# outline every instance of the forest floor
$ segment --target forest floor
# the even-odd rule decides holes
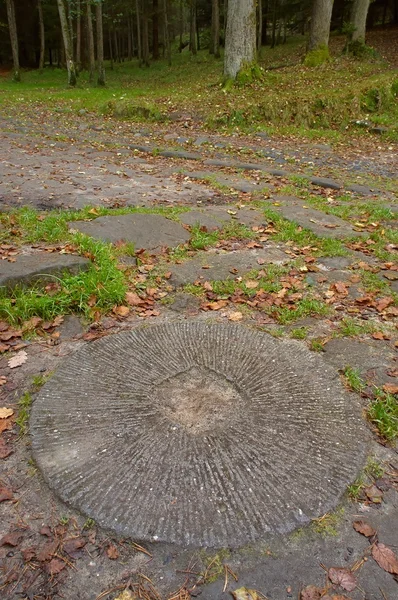
[[[139,124],[96,113],[87,106],[65,113],[65,101],[43,104],[36,91],[31,102],[25,97],[2,100],[7,110],[1,115],[0,278],[2,285],[24,284],[0,294],[0,456],[3,468],[0,483],[0,594],[5,598],[100,600],[104,598],[219,599],[244,586],[237,598],[366,600],[393,600],[397,597],[398,436],[397,300],[398,296],[397,235],[398,154],[393,136],[353,130],[324,140],[276,134],[268,126],[260,130],[209,130],[185,108],[177,107],[172,122]],[[47,487],[31,455],[28,412],[40,389],[69,354],[99,338],[143,325],[187,320],[240,323],[283,340],[293,338],[331,365],[362,409],[370,435],[369,458],[342,498],[336,499],[336,509],[289,535],[268,537],[239,549],[194,548],[119,538],[65,504]],[[43,263],[57,275],[40,285],[31,283]],[[123,219],[141,214],[140,228],[131,228]]]

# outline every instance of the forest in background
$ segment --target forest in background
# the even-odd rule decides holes
[[[13,58],[12,40],[15,36],[17,57],[18,78],[19,68],[42,69],[46,66],[66,67],[72,59],[77,71],[88,70],[93,81],[96,61],[109,60],[111,65],[136,58],[143,67],[165,56],[170,62],[174,52],[190,52],[194,54],[201,49],[206,49],[217,57],[225,43],[227,23],[228,0],[109,0],[103,2],[91,0],[0,0],[0,64],[4,67],[12,64]],[[265,45],[273,47],[296,35],[309,36],[310,46],[316,19],[320,19],[323,29],[342,32],[349,38],[354,36],[359,24],[353,24],[355,6],[364,13],[367,28],[398,23],[398,0],[335,0],[280,0],[242,1],[230,0],[230,18],[233,19],[234,5],[254,7],[256,23],[255,32],[257,49]],[[105,83],[104,74],[99,74],[98,83]],[[323,38],[316,46],[328,41]]]

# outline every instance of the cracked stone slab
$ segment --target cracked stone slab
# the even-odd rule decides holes
[[[281,213],[284,218],[290,221],[298,223],[302,227],[310,230],[316,235],[320,237],[343,239],[349,237],[360,237],[364,235],[362,231],[357,231],[346,221],[334,215],[327,214],[323,212],[310,207],[304,207],[298,203],[291,202],[279,206],[275,206],[275,210]]]
[[[368,440],[359,402],[345,391],[335,371],[324,363],[321,357],[296,341],[280,341],[267,334],[231,324],[210,325],[197,322],[176,322],[115,334],[86,345],[69,357],[42,389],[32,407],[30,422],[33,455],[48,485],[67,503],[120,536],[147,541],[159,541],[204,547],[237,547],[279,533],[287,533],[334,509],[364,463]]]
[[[220,206],[210,206],[203,209],[199,209],[183,213],[179,217],[182,223],[191,226],[197,225],[204,226],[209,230],[215,230],[224,227],[228,222],[235,221],[248,227],[266,225],[266,220],[260,211],[245,207],[239,209],[234,206]]]
[[[239,250],[225,253],[212,251],[200,253],[194,258],[173,266],[170,282],[177,287],[189,283],[193,283],[198,280],[216,281],[220,280],[233,279],[254,269],[262,269],[261,265],[268,264],[276,264],[280,265],[284,264],[290,260],[288,256],[278,247],[269,245],[261,249],[245,250]]]
[[[162,247],[174,247],[179,245],[188,241],[190,237],[189,232],[180,224],[164,217],[160,215],[152,214],[137,213],[117,216],[108,216],[100,217],[91,221],[77,221],[69,223],[71,229],[77,230],[94,238],[107,242],[115,243],[122,240],[133,243],[137,249],[144,248],[155,252],[160,251]]]
[[[15,257],[15,262],[0,261],[0,286],[4,286],[8,288],[13,288],[19,285],[25,286],[50,280],[55,276],[61,275],[65,272],[72,274],[76,274],[89,268],[91,261],[80,256],[69,254],[52,253],[42,252],[36,252],[31,254],[20,254]]]
[[[380,341],[376,342],[369,340],[361,340],[349,338],[335,338],[324,345],[324,354],[325,360],[336,368],[342,370],[347,367],[358,369],[362,377],[372,385],[382,385],[385,383],[396,383],[396,379],[388,376],[387,371],[393,367],[397,353],[391,345]]]
[[[232,176],[228,177],[211,171],[201,171],[193,172],[185,171],[184,175],[192,179],[201,180],[210,179],[223,186],[245,193],[261,192],[262,190],[274,188],[273,186],[263,182],[259,183]]]

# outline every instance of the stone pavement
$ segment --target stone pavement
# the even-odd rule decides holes
[[[109,124],[99,127],[88,115],[71,134],[64,122],[23,128],[2,117],[0,205],[2,213],[18,207],[77,209],[88,206],[139,211],[99,216],[97,209],[69,222],[69,229],[112,244],[132,243],[137,256],[119,258],[133,293],[126,315],[113,313],[91,327],[72,314],[57,328],[51,344],[30,337],[0,359],[6,382],[1,388],[5,405],[15,403],[37,373],[57,372],[34,399],[31,421],[32,447],[40,472],[30,476],[31,442],[15,439],[15,452],[6,458],[5,486],[27,491],[18,498],[18,506],[0,501],[0,514],[6,527],[15,527],[21,514],[27,529],[22,534],[25,551],[29,540],[39,538],[51,504],[56,522],[66,516],[79,532],[88,517],[104,527],[85,539],[87,551],[58,586],[64,598],[93,598],[144,571],[165,595],[180,587],[197,560],[202,566],[221,546],[225,562],[239,575],[239,584],[258,589],[271,600],[298,597],[303,586],[324,584],[323,566],[350,566],[366,557],[358,572],[359,586],[349,593],[336,587],[334,592],[351,599],[394,600],[398,584],[369,557],[367,540],[352,529],[352,520],[365,517],[378,529],[380,541],[396,549],[398,504],[396,449],[382,444],[363,416],[374,386],[395,386],[397,374],[397,342],[395,322],[396,264],[372,253],[368,233],[394,227],[397,203],[391,184],[397,177],[397,154],[386,148],[365,156],[351,149],[345,157],[331,146],[299,143],[295,148],[264,135],[219,137],[199,131],[147,129],[127,125],[115,134]],[[39,278],[96,267],[87,257],[46,251],[32,244],[9,254],[0,262],[0,286],[30,285]],[[345,492],[365,465],[367,454],[385,467],[383,502],[351,502]],[[339,377],[346,366],[356,370],[367,386],[362,397],[346,390]],[[222,577],[196,589],[204,600],[228,597]],[[386,223],[363,225],[368,203],[385,209]],[[275,319],[272,306],[287,314],[300,303],[310,308],[293,322]],[[346,255],[313,252],[314,242],[340,242]],[[7,571],[19,568],[20,553],[0,546]],[[283,222],[297,233],[312,234],[306,246],[283,237]],[[343,218],[333,212],[346,203],[358,206],[359,216]],[[145,545],[153,560],[122,542],[124,537]],[[297,182],[318,200],[311,204],[291,187]],[[13,369],[8,360],[24,351],[27,360]],[[335,515],[331,531],[321,528],[324,514]],[[355,317],[363,328],[351,334],[343,333]],[[110,538],[121,555],[120,562],[108,554]],[[200,237],[215,234],[218,240],[200,245]],[[279,237],[274,215],[283,218]],[[390,254],[397,251],[392,241],[385,244]],[[369,291],[376,281],[378,293]],[[151,309],[141,308],[149,300]]]

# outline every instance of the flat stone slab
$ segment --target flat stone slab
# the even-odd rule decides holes
[[[138,329],[101,339],[86,345],[69,358],[43,388],[32,406],[30,425],[33,455],[48,485],[65,501],[116,534],[137,540],[159,541],[204,547],[237,547],[276,533],[286,533],[334,509],[347,487],[356,477],[365,457],[367,437],[359,405],[352,395],[348,396],[334,370],[325,365],[321,357],[296,341],[279,341],[266,334],[230,324],[207,325],[203,323],[179,322]]]
[[[273,187],[269,184],[261,183],[262,184],[233,176],[225,176],[215,172],[209,171],[203,171],[191,172],[187,171],[183,173],[192,179],[202,180],[211,178],[213,180],[218,184],[243,193],[248,193],[259,192],[265,189],[269,189]]]
[[[278,264],[282,265],[290,260],[289,258],[282,250],[275,246],[269,246],[262,249],[244,250],[222,253],[211,251],[204,252],[197,255],[192,259],[188,260],[183,263],[174,265],[171,270],[172,274],[170,280],[176,287],[188,283],[193,283],[200,279],[211,281],[222,281],[228,279],[234,279],[238,276],[248,272],[254,269],[260,270],[264,264]]]
[[[361,376],[372,385],[382,385],[385,383],[396,383],[396,379],[387,375],[389,369],[393,370],[395,363],[393,362],[396,357],[396,352],[389,344],[380,341],[362,340],[346,338],[336,338],[325,344],[324,348],[325,352],[324,354],[325,360],[340,370],[349,367],[356,369],[360,372]]]
[[[121,240],[134,243],[135,247],[139,249],[143,248],[154,251],[160,251],[162,247],[174,247],[189,240],[190,236],[183,226],[176,222],[159,215],[153,214],[136,213],[117,216],[108,216],[100,217],[91,221],[77,221],[69,223],[70,228],[77,230],[94,238],[108,242],[115,243]]]
[[[266,221],[263,215],[259,211],[246,207],[238,209],[237,207],[225,205],[226,206],[209,206],[205,208],[182,213],[179,217],[182,223],[191,226],[198,225],[206,227],[209,231],[221,228],[231,221],[235,221],[250,227],[255,226],[266,225]]]
[[[281,213],[284,218],[297,223],[304,228],[308,229],[320,237],[343,239],[349,237],[359,237],[364,235],[362,231],[357,231],[346,221],[334,215],[327,214],[321,211],[309,207],[305,207],[297,203],[290,202],[274,208]]]
[[[8,288],[13,288],[19,285],[25,286],[50,280],[55,276],[61,275],[65,272],[72,274],[76,274],[81,271],[87,270],[91,264],[90,260],[76,255],[44,252],[36,252],[31,254],[22,254],[14,256],[16,262],[0,261],[0,286],[4,286]]]

